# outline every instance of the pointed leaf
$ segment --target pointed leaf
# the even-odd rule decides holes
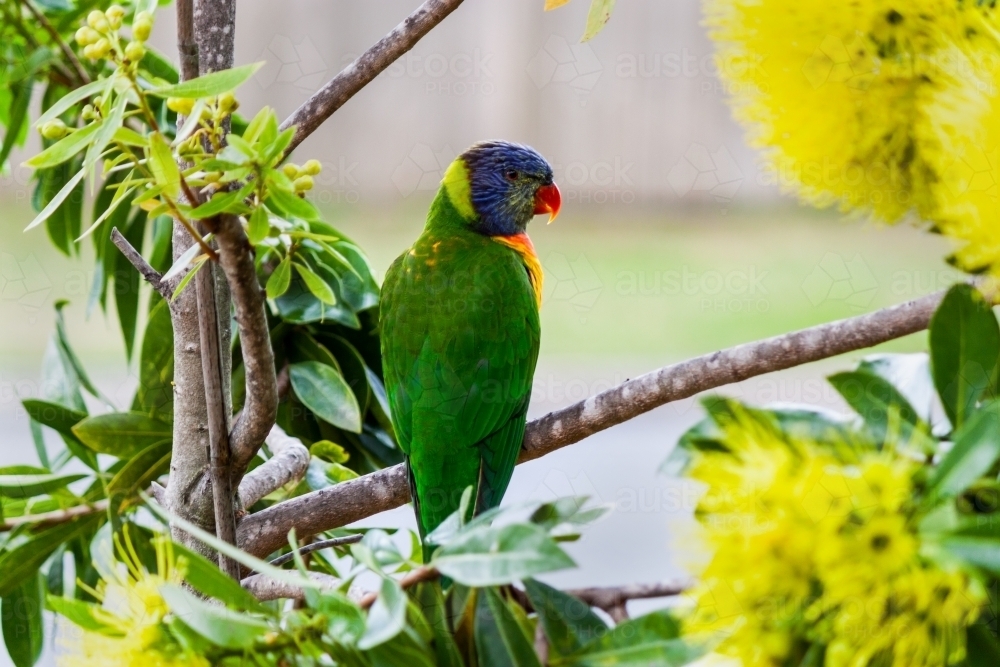
[[[459,533],[454,539],[435,551],[432,563],[442,574],[471,587],[503,585],[539,574],[575,566],[574,562],[541,527],[530,524],[511,524],[501,527],[482,525]]]
[[[493,587],[479,590],[476,603],[475,640],[480,667],[540,667],[540,662],[533,649],[532,644],[524,634],[504,602]]]
[[[173,437],[171,425],[141,413],[131,412],[105,414],[87,418],[73,427],[73,432],[80,441],[95,452],[108,454],[121,458],[130,458],[149,446]]]
[[[63,202],[83,179],[86,173],[82,169],[66,182],[66,183],[24,230],[28,231],[36,227],[47,220],[59,207]]]
[[[156,179],[157,186],[161,186],[163,193],[175,200],[180,192],[180,173],[178,165],[166,140],[160,132],[155,132],[150,135],[150,148],[148,158],[148,163]]]
[[[199,554],[178,543],[173,543],[172,548],[176,556],[184,561],[185,569],[185,579],[191,586],[204,595],[221,601],[233,609],[268,614],[274,613],[263,605],[235,580],[222,572],[217,565]]]
[[[88,476],[84,474],[24,474],[16,475],[0,474],[0,496],[11,498],[27,498],[47,494],[55,490],[62,488],[71,483]]]
[[[194,631],[216,644],[227,648],[240,649],[248,649],[271,628],[265,621],[202,600],[179,586],[168,584],[160,587],[160,593],[172,612]]]
[[[75,89],[63,96],[43,113],[35,122],[35,127],[40,127],[59,116],[76,104],[89,97],[99,95],[110,89],[114,81],[114,77],[107,79],[99,79]]]
[[[270,230],[270,223],[266,208],[263,206],[258,206],[254,210],[249,219],[247,232],[250,243],[256,245],[268,237]]]
[[[47,597],[47,606],[53,611],[67,619],[82,629],[108,636],[123,636],[124,632],[120,629],[126,624],[123,620],[99,605],[76,599],[52,595]]]
[[[295,268],[298,272],[309,290],[316,298],[325,303],[331,305],[336,305],[337,301],[335,294],[328,284],[318,275],[306,266],[295,262]]]
[[[356,397],[341,375],[332,367],[316,361],[294,363],[289,366],[291,383],[297,397],[321,419],[335,426],[354,433],[361,433],[361,417],[360,410]]]
[[[267,282],[266,288],[266,292],[269,299],[276,299],[285,293],[289,288],[291,277],[291,260],[287,255],[273,271]]]
[[[39,574],[35,573],[14,590],[0,600],[0,624],[2,628],[4,641],[11,660],[15,667],[32,667],[40,656],[43,645],[43,590]]]
[[[988,472],[1000,457],[1000,399],[995,399],[970,414],[955,434],[954,445],[937,465],[929,482],[929,489],[943,497],[953,497],[961,493],[973,483]]]
[[[235,89],[251,77],[265,63],[260,62],[211,73],[170,86],[166,86],[149,91],[153,95],[161,97],[196,98],[212,97]]]
[[[74,131],[25,162],[25,165],[37,169],[46,169],[62,163],[74,156],[88,146],[105,124],[103,120],[98,120],[80,129]]]
[[[558,654],[565,655],[575,652],[588,643],[604,635],[608,630],[607,624],[596,615],[587,604],[572,596],[533,579],[525,579],[525,589],[551,646]]]
[[[615,5],[616,0],[591,0],[591,3],[586,24],[585,32],[580,42],[587,42],[599,33],[605,26],[610,18]]]
[[[402,631],[406,622],[407,598],[397,582],[385,576],[382,581],[378,597],[369,612],[364,633],[358,641],[358,648],[362,650],[370,649],[391,639]]]

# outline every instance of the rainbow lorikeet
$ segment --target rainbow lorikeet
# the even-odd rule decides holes
[[[423,233],[389,268],[382,287],[380,318],[383,370],[396,438],[405,455],[418,527],[423,538],[459,507],[463,491],[471,485],[475,491],[474,512],[498,506],[509,482],[520,450],[540,340],[539,308],[544,274],[525,227],[535,214],[548,213],[552,221],[562,206],[550,165],[533,148],[506,142],[486,142],[473,145],[450,164],[429,211]]]

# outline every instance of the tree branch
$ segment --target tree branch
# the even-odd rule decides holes
[[[8,518],[0,521],[0,532],[6,532],[23,525],[30,525],[34,527],[52,525],[69,522],[79,517],[106,512],[109,505],[109,500],[105,499],[89,504],[79,505],[60,510],[36,514],[31,514]]]
[[[624,608],[625,603],[631,600],[676,596],[681,594],[692,587],[693,581],[664,583],[629,585],[613,587],[592,587],[566,590],[564,592],[584,602],[590,606],[600,608],[610,614],[614,609]]]
[[[235,479],[239,479],[271,430],[277,414],[278,397],[274,358],[265,308],[265,296],[256,274],[251,246],[237,216],[221,215],[216,230],[216,237],[220,253],[220,264],[228,281],[234,302],[245,371],[246,401],[230,435],[230,442]]]
[[[193,0],[176,0],[177,39],[178,51],[181,69],[181,76],[183,80],[190,80],[199,76],[199,62],[198,47],[195,40],[193,18]]]
[[[943,291],[868,314],[829,323],[708,354],[651,372],[529,423],[518,463],[533,460],[670,402],[753,377],[880,344],[924,329],[944,295]],[[294,528],[301,534],[317,534],[402,505],[410,499],[404,463],[286,501],[244,518],[238,529],[239,547],[261,557],[284,545],[288,531]],[[995,287],[989,286],[989,300],[994,300]]]
[[[364,533],[350,535],[313,542],[309,544],[301,546],[298,550],[299,555],[304,555],[324,549],[352,544],[359,542],[363,539]],[[270,561],[269,565],[280,566],[294,559],[294,552],[290,552]]]
[[[148,263],[120,232],[117,228],[112,228],[111,239],[113,243],[122,253],[125,257],[152,287],[158,293],[169,303],[174,292],[170,285],[162,281],[162,276],[154,269]]]
[[[261,601],[283,599],[304,600],[304,592],[301,587],[276,580],[262,574],[253,574],[241,580],[242,587]],[[311,571],[306,573],[309,578],[319,583],[323,590],[335,590],[342,584],[341,580],[331,575]],[[361,592],[352,586],[348,591],[348,598],[357,601],[361,598]]]
[[[286,152],[290,154],[298,145],[352,97],[397,59],[411,49],[424,36],[458,7],[463,0],[427,0],[388,34],[345,68],[305,102],[288,118],[281,125],[282,130],[295,126],[295,135]]]
[[[245,475],[239,486],[239,498],[243,507],[248,508],[262,498],[293,480],[298,481],[304,476],[309,465],[310,455],[308,450],[299,439],[287,435],[278,425],[273,425],[265,440],[273,456],[255,469]]]

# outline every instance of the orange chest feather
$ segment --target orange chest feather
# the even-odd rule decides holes
[[[529,281],[533,288],[537,306],[541,306],[543,282],[544,276],[542,266],[531,241],[527,234],[523,233],[509,236],[493,236],[493,240],[514,250],[519,256],[528,273]]]

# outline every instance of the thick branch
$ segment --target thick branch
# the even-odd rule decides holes
[[[531,422],[527,427],[519,463],[535,459],[670,402],[687,398],[701,392],[757,376],[880,344],[924,329],[944,295],[943,291],[865,315],[817,326],[759,341],[740,345],[659,369]],[[400,464],[359,478],[283,502],[245,518],[240,524],[238,539],[241,548],[257,555],[267,555],[284,544],[289,530],[294,528],[301,534],[315,534],[352,523],[403,504],[410,499],[404,464]]]
[[[198,47],[195,40],[193,18],[193,0],[176,0],[177,39],[178,51],[181,69],[181,76],[184,81],[199,77],[199,66]]]
[[[239,486],[239,497],[243,507],[248,508],[263,497],[290,482],[300,480],[304,475],[309,465],[310,455],[308,450],[299,439],[289,436],[277,425],[273,425],[265,441],[272,453],[272,457],[244,477]]]
[[[233,506],[233,486],[228,426],[227,403],[224,391],[220,344],[219,321],[216,305],[216,290],[211,270],[200,270],[195,278],[201,346],[201,357],[208,422],[210,462],[216,535],[228,544],[236,544],[236,521]],[[220,553],[218,557],[220,568],[234,578],[239,578],[239,564]]]
[[[170,301],[173,293],[171,286],[162,281],[162,275],[152,268],[141,255],[116,228],[112,228],[111,239],[114,244],[143,277],[165,300]]]
[[[461,4],[462,0],[427,0],[389,33],[339,73],[321,89],[313,95],[282,123],[281,130],[295,126],[295,135],[287,150],[288,154],[352,97],[397,59],[411,49],[421,38],[442,21]]]
[[[274,424],[277,412],[278,398],[274,359],[265,309],[265,296],[257,278],[252,248],[237,217],[223,214],[219,219],[216,235],[220,256],[220,264],[226,276],[232,295],[239,332],[246,380],[246,402],[229,436],[236,480],[261,446]]]

